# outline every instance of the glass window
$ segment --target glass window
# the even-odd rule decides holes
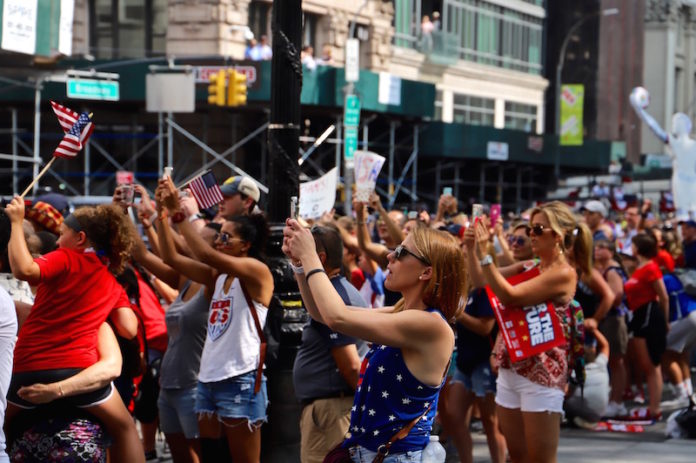
[[[537,111],[537,107],[538,106],[512,102],[505,102],[505,128],[525,131],[531,133],[536,132]]]
[[[443,118],[442,110],[443,106],[443,95],[441,90],[437,90],[436,92],[436,96],[434,104],[434,120],[439,121],[441,121]]]
[[[164,54],[166,47],[166,36],[168,15],[167,8],[167,0],[153,0],[146,2],[139,0],[93,0],[89,3],[90,21],[90,52],[96,57],[101,59],[124,58],[136,58]]]
[[[255,38],[259,39],[261,36],[265,35],[270,38],[271,36],[271,22],[272,4],[259,1],[252,1],[249,5],[248,9],[249,15],[248,26],[253,33]]]
[[[494,126],[495,100],[486,98],[478,97],[462,94],[454,94],[453,107],[453,121],[456,123],[462,123],[476,125]]]

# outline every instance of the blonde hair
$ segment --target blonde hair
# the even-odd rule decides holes
[[[468,295],[468,283],[464,255],[457,240],[448,233],[425,227],[416,227],[409,234],[415,249],[416,253],[431,263],[432,271],[432,276],[423,291],[422,300],[427,307],[439,309],[448,321],[454,320],[461,307],[460,301]],[[404,311],[404,302],[402,298],[394,307],[394,312]]]
[[[563,251],[573,250],[574,262],[584,275],[589,275],[592,270],[592,256],[593,242],[592,235],[588,227],[583,223],[579,223],[567,205],[558,201],[554,201],[540,205],[533,209],[530,216],[530,227],[531,221],[536,214],[543,213],[548,220],[551,228],[557,235],[561,237],[561,247]]]

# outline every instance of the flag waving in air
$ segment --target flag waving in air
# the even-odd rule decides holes
[[[66,107],[51,101],[52,107],[65,134],[59,145],[54,152],[54,157],[71,158],[75,157],[82,148],[84,144],[92,133],[94,127],[91,121],[91,117],[86,113],[78,113]]]
[[[222,193],[219,187],[212,171],[208,170],[195,178],[189,182],[188,186],[201,209],[206,209],[220,203],[223,199]]]

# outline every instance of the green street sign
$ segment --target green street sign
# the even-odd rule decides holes
[[[119,82],[93,79],[75,79],[69,78],[67,81],[67,95],[69,98],[94,100],[119,101]]]
[[[348,127],[345,129],[344,142],[344,157],[346,161],[352,161],[354,158],[354,153],[357,149],[358,143],[358,132],[357,127]]]
[[[357,95],[347,95],[346,97],[344,109],[344,126],[349,127],[355,127],[359,126],[360,112],[360,101]]]

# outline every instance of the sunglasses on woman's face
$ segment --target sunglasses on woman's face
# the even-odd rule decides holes
[[[511,246],[516,245],[520,247],[524,246],[527,242],[528,238],[523,236],[512,236],[508,238],[508,241]]]
[[[542,236],[546,230],[550,230],[552,229],[546,227],[543,225],[539,224],[535,224],[526,230],[528,236],[534,235],[535,236]]]
[[[395,260],[400,260],[407,255],[409,255],[415,258],[425,265],[430,266],[431,264],[425,258],[414,253],[409,250],[402,245],[400,245],[395,248],[393,252]]]
[[[220,232],[222,233],[217,233],[215,236],[215,241],[219,240],[222,244],[226,245],[231,241],[238,240],[241,238],[234,237],[228,233],[226,232]]]

